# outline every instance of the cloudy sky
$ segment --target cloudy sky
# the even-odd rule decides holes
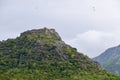
[[[0,40],[5,40],[8,38],[15,38],[15,37],[20,35],[21,32],[32,29],[38,29],[43,27],[54,28],[55,28],[58,33],[59,31],[59,33],[65,42],[69,44],[78,49],[78,51],[82,52],[92,58],[93,57],[97,56],[108,48],[111,47],[116,46],[120,44],[120,0],[0,0]]]

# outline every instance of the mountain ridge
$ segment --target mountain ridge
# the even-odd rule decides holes
[[[94,60],[98,61],[103,67],[104,69],[111,72],[116,74],[120,74],[120,69],[117,67],[120,67],[120,62],[119,64],[120,56],[120,45],[117,46],[109,48],[104,52],[100,55],[94,58]]]
[[[0,80],[44,80],[79,80],[77,79],[86,80],[99,80],[110,79],[115,80],[120,79],[119,76],[116,76],[103,70],[98,62],[94,61],[88,57],[77,51],[77,49],[72,47],[64,42],[59,35],[54,29],[42,28],[44,29],[39,29],[29,30],[22,33],[21,34],[20,36],[15,39],[9,39],[5,41],[0,42]]]

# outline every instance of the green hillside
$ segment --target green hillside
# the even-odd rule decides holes
[[[86,56],[81,53],[77,52],[77,49],[70,46],[66,44],[65,43],[54,29],[49,29],[46,28],[42,29],[36,29],[27,31],[23,33],[18,37],[15,39],[9,39],[5,41],[1,41],[0,44],[0,80],[120,80],[120,77],[107,72],[101,69],[101,66],[96,62]]]

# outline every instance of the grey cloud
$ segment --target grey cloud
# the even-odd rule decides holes
[[[120,20],[120,12],[119,1],[117,0],[0,0],[0,40],[6,39],[10,37],[14,37],[19,35],[22,32],[29,29],[45,27],[54,28],[59,32],[63,39],[64,40],[70,40],[72,39],[78,34],[86,32],[90,30],[94,30],[106,32],[119,32]],[[90,46],[88,44],[88,47],[77,47],[79,48],[86,49]],[[97,54],[98,51],[95,51],[93,52]],[[77,43],[80,44],[80,42]],[[88,51],[86,52],[89,53]]]

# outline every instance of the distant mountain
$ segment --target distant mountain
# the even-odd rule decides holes
[[[96,62],[86,56],[81,53],[77,52],[77,49],[72,47],[69,45],[65,44],[64,40],[63,42],[62,40],[58,33],[53,29],[42,28],[44,29],[39,29],[29,30],[25,32],[23,32],[20,36],[15,39],[9,39],[5,41],[1,41],[0,44],[0,80],[120,80],[120,77],[107,72],[102,70],[100,65]]]
[[[97,57],[93,59],[97,61],[103,66],[103,68],[106,70],[112,72],[116,74],[120,74],[120,44],[119,46],[113,47],[108,49],[100,55]]]

